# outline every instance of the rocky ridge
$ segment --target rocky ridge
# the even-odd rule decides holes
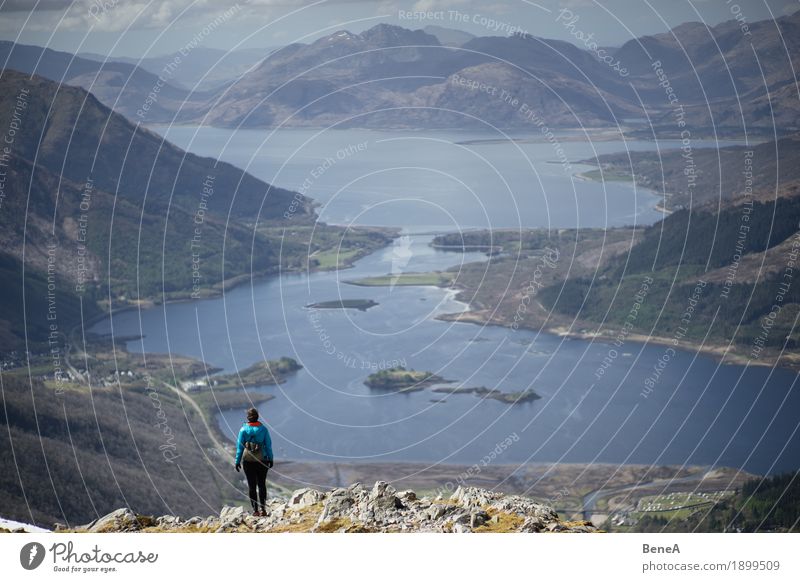
[[[526,497],[507,495],[473,487],[458,487],[451,496],[418,497],[413,490],[398,491],[386,482],[378,481],[371,489],[359,483],[325,492],[307,488],[294,491],[288,500],[275,498],[268,502],[266,516],[255,517],[241,507],[224,507],[218,516],[182,518],[175,516],[156,517],[139,515],[126,508],[119,509],[87,525],[72,529],[57,526],[56,531],[84,532],[218,532],[318,532],[322,533],[393,532],[479,533],[504,532],[562,532],[585,533],[597,531],[590,522],[562,522],[553,508]]]

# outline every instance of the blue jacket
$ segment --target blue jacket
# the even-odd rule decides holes
[[[237,441],[237,447],[235,464],[240,464],[246,442],[253,442],[261,444],[263,449],[266,454],[266,460],[274,460],[271,439],[267,428],[259,422],[248,423],[244,424],[240,430]]]

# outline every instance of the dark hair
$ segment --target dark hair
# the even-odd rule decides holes
[[[254,422],[258,420],[259,416],[258,410],[255,408],[251,408],[246,411],[246,417],[249,422]]]

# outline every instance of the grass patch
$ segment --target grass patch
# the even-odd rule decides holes
[[[362,251],[362,249],[339,250],[338,247],[313,254],[311,258],[316,259],[318,269],[332,269],[346,266],[352,262]]]
[[[389,286],[393,285],[398,286],[448,286],[452,284],[456,277],[456,273],[447,271],[442,272],[406,273],[373,277],[368,277],[354,280],[346,281],[346,283],[353,285],[370,287],[375,286]]]
[[[269,530],[269,533],[308,533],[316,523],[322,511],[322,503],[317,503],[302,509],[297,512],[301,517],[298,521],[281,525]]]
[[[524,522],[524,518],[519,515],[490,509],[487,511],[491,519],[484,524],[474,529],[475,533],[514,533],[521,527]]]

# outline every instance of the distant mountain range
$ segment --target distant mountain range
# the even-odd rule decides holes
[[[92,53],[80,53],[79,57],[95,61],[125,63],[139,67],[155,75],[167,74],[170,84],[180,88],[198,91],[212,90],[232,81],[269,55],[275,48],[226,50],[202,47],[195,47],[190,50],[185,50],[161,56],[142,58],[109,56]]]
[[[685,23],[666,33],[633,39],[612,52],[616,67],[601,61],[595,53],[571,43],[518,34],[508,37],[475,37],[461,31],[432,26],[417,31],[382,23],[358,35],[342,30],[308,44],[291,44],[260,57],[252,52],[221,57],[230,61],[228,83],[213,91],[191,93],[179,86],[201,78],[203,66],[210,68],[221,55],[200,52],[173,72],[144,116],[140,109],[159,78],[153,73],[164,67],[164,59],[147,59],[137,64],[116,62],[100,63],[34,47],[0,45],[0,58],[8,58],[8,67],[91,89],[101,101],[132,119],[151,122],[201,123],[229,127],[319,126],[326,125],[370,127],[588,127],[651,124],[661,133],[680,133],[679,117],[696,131],[730,133],[763,132],[775,125],[785,132],[799,129],[800,95],[794,76],[800,52],[800,16],[799,12],[771,21],[753,22],[746,34],[734,20],[711,27],[698,23]]]

